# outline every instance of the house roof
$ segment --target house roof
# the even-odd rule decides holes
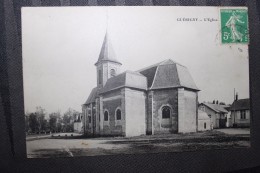
[[[198,110],[198,120],[210,120],[210,118],[207,113],[201,110]]]
[[[93,88],[87,100],[84,104],[87,104],[95,102],[96,97],[97,97],[98,92],[98,88],[96,87],[94,88]]]
[[[124,87],[129,87],[137,89],[146,90],[147,90],[147,80],[145,76],[137,72],[130,71],[126,71],[118,75],[108,79],[104,87],[103,88],[100,92],[101,94],[110,91]]]
[[[226,110],[224,105],[215,104],[211,103],[201,103],[203,104],[214,111],[218,113],[228,113],[228,111]]]
[[[116,54],[115,53],[109,37],[109,35],[106,31],[106,35],[105,35],[101,49],[98,60],[95,64],[96,65],[103,61],[108,61],[116,63],[121,64],[116,58]]]
[[[231,105],[230,104],[228,105],[223,105],[224,108],[228,111],[230,111]]]
[[[234,101],[232,105],[231,106],[230,110],[232,111],[237,110],[249,110],[250,108],[250,99],[248,98],[246,99],[241,99]]]
[[[140,70],[138,71],[146,77],[147,77],[147,87],[150,89],[157,89],[179,87],[183,87],[196,90],[199,91],[188,70],[186,67],[179,64],[170,59],[166,60],[148,67]]]

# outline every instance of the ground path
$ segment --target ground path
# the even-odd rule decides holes
[[[71,137],[71,133],[65,134],[57,134],[51,137],[35,140],[27,140],[27,152],[29,158],[50,157],[64,157],[87,156],[103,155],[126,154],[148,153],[169,152],[196,151],[195,150],[224,149],[242,147],[250,147],[250,138],[249,129],[219,129],[216,130],[204,132],[185,134],[170,134],[146,136],[130,137],[131,138],[121,137],[113,137],[91,138],[84,138],[76,136]]]

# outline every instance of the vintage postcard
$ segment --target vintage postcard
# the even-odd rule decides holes
[[[249,75],[249,62],[248,47],[249,43],[248,20],[248,9],[244,7],[170,7],[28,7],[22,8],[22,35],[26,141],[28,158],[65,157],[173,152],[221,149],[244,148],[250,147],[250,120]]]

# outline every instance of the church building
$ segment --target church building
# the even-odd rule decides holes
[[[117,59],[107,33],[106,34],[102,46],[98,60],[95,64],[97,76],[97,86],[93,88],[85,103],[82,106],[83,124],[84,126],[83,131],[86,136],[127,136],[149,135],[165,133],[182,133],[197,132],[198,128],[198,89],[189,72],[186,67],[169,59],[163,61],[137,71],[126,71],[121,73],[120,68],[121,64]]]

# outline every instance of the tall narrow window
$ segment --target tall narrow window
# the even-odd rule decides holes
[[[165,119],[170,118],[170,107],[168,106],[164,106],[162,109],[162,118]]]
[[[116,74],[115,69],[111,69],[110,72],[111,77],[115,76]]]
[[[116,114],[116,118],[117,120],[121,120],[121,110],[119,109],[117,109]]]
[[[99,78],[98,76],[99,84],[103,83],[102,82],[102,73],[100,69],[99,71],[99,75],[98,73]]]
[[[245,110],[243,110],[239,113],[241,114],[241,119],[246,119],[246,115]]]
[[[204,123],[204,129],[206,129],[206,123]]]
[[[108,111],[105,111],[104,114],[104,121],[108,121]]]
[[[91,123],[91,116],[88,116],[89,123]]]

